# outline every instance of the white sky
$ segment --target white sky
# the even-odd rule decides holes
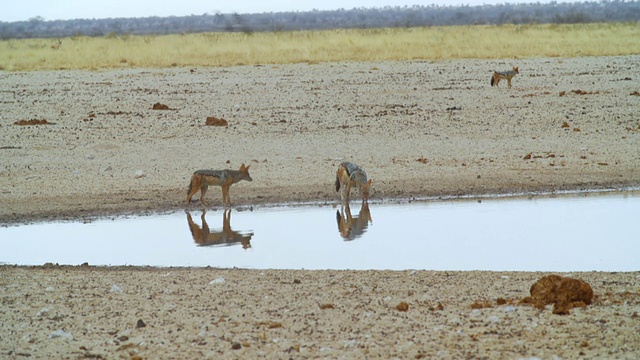
[[[104,0],[97,1],[78,0],[0,0],[0,21],[23,21],[40,15],[46,20],[73,19],[82,19],[126,17],[177,16],[223,13],[257,13],[266,12],[322,10],[349,9],[360,7],[370,8],[374,7],[416,5],[471,5],[515,3],[534,3],[539,1],[533,0],[434,0],[427,1],[409,0],[299,0],[228,0],[224,1],[198,0]],[[576,0],[560,0],[556,2],[576,2]],[[547,3],[551,0],[541,0],[540,3]]]

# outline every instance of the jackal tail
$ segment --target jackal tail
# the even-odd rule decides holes
[[[504,75],[494,69],[491,77],[491,81],[490,82],[492,87],[494,86],[498,86],[498,84],[501,78],[506,78],[506,76],[501,76]]]
[[[348,170],[342,162],[338,167],[338,169],[336,173],[336,177],[335,184],[336,192],[339,192],[341,187],[343,186],[342,182],[344,181],[342,178],[345,173],[347,177],[350,175]]]
[[[187,194],[191,193],[191,190],[194,188],[200,188],[201,184],[201,177],[195,173],[193,174],[192,174],[190,182],[188,186]]]

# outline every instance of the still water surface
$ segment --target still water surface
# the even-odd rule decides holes
[[[393,269],[531,271],[640,271],[640,192],[625,192],[603,195],[593,194],[573,196],[445,201],[432,201],[397,204],[370,204],[368,209],[357,202],[343,212],[340,207],[318,206],[265,207],[249,211],[198,210],[162,215],[97,220],[90,223],[68,222],[44,223],[0,228],[0,264],[41,265],[48,262],[63,264],[176,266],[203,266],[265,269]]]

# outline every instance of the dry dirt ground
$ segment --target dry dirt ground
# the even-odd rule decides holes
[[[570,275],[590,283],[595,293],[593,303],[584,308],[573,308],[568,315],[553,315],[552,304],[541,310],[518,302],[529,294],[529,289],[543,274],[525,273],[402,271],[310,271],[215,269],[64,267],[5,267],[0,267],[0,357],[22,359],[78,358],[85,359],[143,358],[148,359],[255,359],[262,358],[285,359],[327,358],[334,359],[516,359],[523,358],[554,359],[637,359],[640,352],[640,273],[574,273]]]
[[[262,206],[285,202],[337,202],[334,184],[336,166],[345,159],[362,165],[373,180],[373,201],[413,198],[631,188],[640,186],[640,103],[638,75],[640,56],[561,59],[557,58],[494,61],[476,60],[306,64],[220,68],[124,69],[102,71],[0,72],[0,224],[10,226],[28,222],[102,217],[126,213],[155,212],[202,207],[198,200],[186,206],[186,190],[192,171],[204,168],[238,168],[242,163],[251,164],[252,183],[243,182],[231,188],[231,199],[235,206]],[[592,285],[595,295],[594,303],[563,316],[517,303],[543,273],[392,271],[321,271],[59,267],[0,267],[0,357],[15,358],[469,358],[640,358],[640,273],[570,273]],[[491,70],[505,70],[519,65],[512,89],[490,87]],[[213,188],[206,194],[216,210],[221,204],[220,190]],[[228,126],[206,126],[207,117],[225,118]],[[155,103],[165,104],[168,109],[153,109]],[[475,302],[489,307],[472,309]],[[508,301],[498,306],[498,297]]]
[[[640,101],[637,70],[640,56],[494,61],[467,60],[434,62],[334,63],[199,69],[152,69],[0,73],[0,204],[0,223],[61,218],[73,218],[130,212],[184,209],[190,173],[201,168],[238,168],[241,163],[250,164],[253,181],[232,187],[231,198],[235,205],[306,201],[336,201],[333,185],[337,164],[346,159],[363,166],[373,180],[374,199],[427,196],[464,195],[628,187],[640,185]],[[491,69],[507,69],[514,65],[520,69],[511,89],[490,87]],[[229,126],[205,126],[207,117],[224,118]],[[214,206],[220,206],[220,190],[212,189],[208,195]],[[22,120],[47,120],[48,125],[14,125]],[[167,106],[169,110],[153,110],[156,102]]]

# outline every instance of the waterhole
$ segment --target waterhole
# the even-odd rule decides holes
[[[640,271],[640,191],[601,194],[475,199],[448,201],[441,200],[363,204],[356,202],[344,209],[339,205],[291,206],[258,207],[251,210],[196,209],[169,214],[95,220],[89,223],[75,222],[38,223],[0,228],[0,263],[26,265],[58,264],[63,265],[117,265],[211,267],[265,269],[390,269],[530,271]]]

